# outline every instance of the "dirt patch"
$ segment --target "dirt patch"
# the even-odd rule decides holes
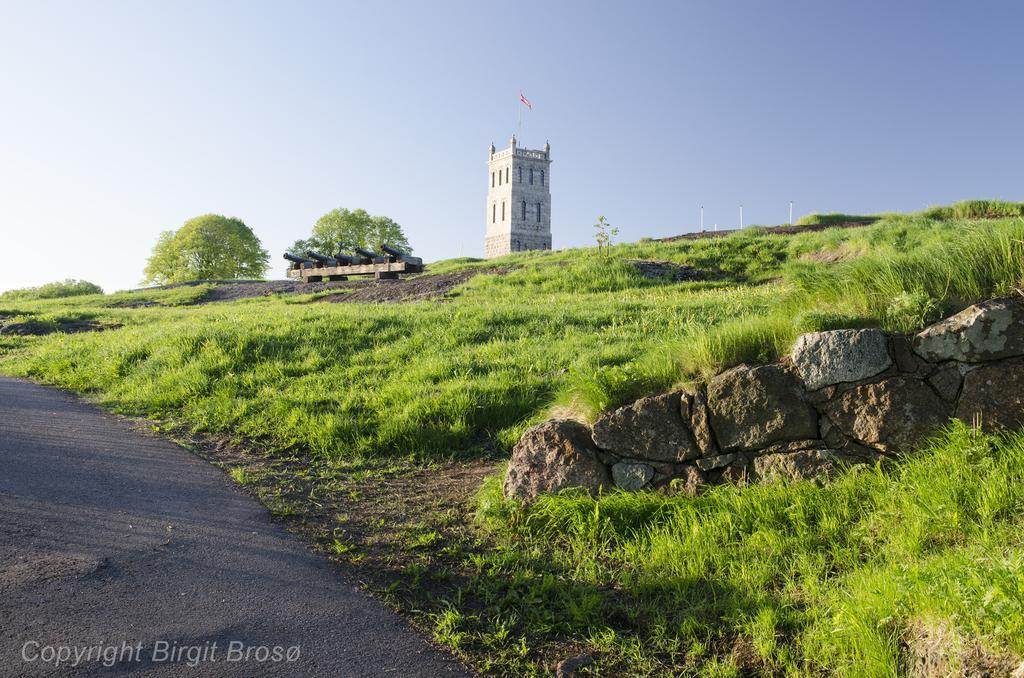
[[[166,305],[156,301],[146,300],[140,300],[138,301],[120,301],[107,304],[106,308],[138,308],[161,307]]]
[[[473,522],[473,498],[485,478],[496,473],[504,462],[495,456],[426,467],[407,462],[337,463],[315,455],[289,456],[264,452],[258,445],[214,435],[196,434],[179,429],[171,437],[203,458],[225,469],[246,491],[256,497],[294,532],[333,558],[349,576],[403,610],[416,609],[414,605],[426,597],[454,590],[453,582],[447,580],[448,568],[461,567],[461,560],[444,553],[456,543],[463,546],[451,551],[458,554],[477,537]],[[417,577],[414,585],[403,586],[407,570],[426,559],[432,562],[432,573]]]
[[[443,601],[453,599],[472,574],[466,567],[468,553],[481,553],[494,546],[473,519],[474,497],[485,478],[499,471],[503,463],[496,452],[480,459],[425,466],[407,462],[342,463],[311,454],[277,454],[265,452],[258,444],[221,435],[195,434],[184,428],[169,430],[165,422],[155,434],[152,422],[133,420],[140,431],[173,439],[202,458],[224,469],[242,489],[256,498],[293,533],[335,562],[341,574],[407,617],[429,637],[434,630],[430,613],[443,607]],[[469,661],[485,662],[486,657],[468,656]]]
[[[0,328],[0,334],[18,336],[43,336],[55,333],[66,333],[71,334],[76,333],[111,330],[120,328],[124,325],[117,323],[103,323],[93,320],[74,320],[50,322],[34,320],[28,320],[21,322],[8,324]]]
[[[387,303],[408,302],[448,297],[453,289],[479,274],[505,275],[511,269],[507,268],[481,270],[467,270],[444,274],[426,274],[398,280],[376,280],[365,283],[357,290],[348,293],[321,297],[321,301],[340,303]]]
[[[947,623],[934,621],[929,623],[918,622],[911,625],[905,635],[903,647],[904,672],[912,678],[937,678],[956,675],[969,678],[998,677],[1018,678],[1024,675],[1024,664],[1017,658],[1005,653],[993,653],[974,640],[965,638]]]
[[[637,268],[643,277],[650,279],[678,282],[683,281],[695,281],[705,278],[698,270],[691,266],[679,264],[671,261],[649,260],[626,260]]]
[[[502,275],[508,272],[511,267],[488,269],[473,269],[444,274],[424,274],[393,280],[357,279],[306,283],[292,280],[260,281],[231,280],[193,281],[164,286],[156,289],[169,289],[202,285],[212,285],[212,289],[197,302],[198,305],[277,295],[301,295],[335,291],[345,293],[323,297],[322,301],[350,303],[383,303],[406,302],[445,297],[454,288],[480,273]],[[134,308],[163,305],[158,302],[126,300],[111,305],[111,307]]]
[[[765,234],[772,234],[791,235],[806,232],[820,231],[832,228],[858,228],[868,226],[874,223],[879,219],[827,224],[786,225],[771,227],[754,227],[750,229],[743,229]],[[724,237],[741,232],[741,228],[715,231],[700,231],[662,238],[652,239],[657,242],[669,242],[681,240],[693,240]]]

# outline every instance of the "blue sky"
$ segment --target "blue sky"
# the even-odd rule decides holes
[[[282,277],[281,251],[328,210],[342,206],[388,215],[402,223],[417,253],[427,259],[482,255],[489,142],[504,147],[515,127],[520,88],[535,104],[524,116],[523,144],[534,148],[551,141],[554,247],[591,245],[595,218],[604,214],[627,241],[694,230],[703,203],[706,226],[735,227],[741,202],[746,223],[781,223],[793,199],[796,212],[912,210],[969,197],[1023,198],[1024,43],[1018,38],[1024,7],[1013,3],[871,2],[524,2],[510,3],[0,2],[0,290],[69,277],[90,279],[111,290],[135,286],[157,234],[207,211],[237,216],[250,225],[273,255],[272,277]]]

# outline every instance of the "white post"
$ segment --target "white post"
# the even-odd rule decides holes
[[[702,204],[700,207],[700,231],[703,232],[704,230],[704,208]]]
[[[789,201],[789,224],[793,226],[793,201]]]

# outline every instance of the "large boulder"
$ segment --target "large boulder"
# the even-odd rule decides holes
[[[1024,355],[1024,307],[1018,302],[998,298],[972,306],[957,314],[923,329],[913,340],[913,348],[918,355],[932,362],[955,360],[973,363]]]
[[[970,424],[980,421],[982,430],[988,433],[1011,432],[1024,426],[1024,362],[1014,361],[983,366],[967,373],[964,379],[956,414],[958,418]]]
[[[795,376],[779,364],[754,367],[742,365],[726,371],[713,378],[706,389],[711,422],[720,448],[726,452],[738,449],[755,450],[777,442],[818,437],[817,415],[813,408],[804,401],[804,394]]]
[[[840,432],[867,446],[888,453],[910,452],[937,428],[946,422],[950,414],[950,406],[936,395],[934,390],[918,379],[907,376],[896,376],[873,383],[861,385],[845,392],[824,406],[827,416]]]
[[[753,461],[753,466],[755,479],[761,481],[810,479],[815,480],[825,480],[833,477],[846,466],[850,464],[849,459],[841,456],[835,451],[827,449],[814,449],[785,453],[777,453],[758,456]]]
[[[594,493],[611,485],[611,480],[607,466],[601,462],[591,440],[590,430],[584,425],[573,420],[553,419],[527,429],[514,448],[503,486],[505,496],[530,500],[543,493],[552,493],[568,488],[582,488]]]
[[[876,329],[860,330],[837,330],[803,334],[797,339],[791,355],[794,366],[808,390],[817,390],[826,386],[847,382],[855,382],[877,375],[892,366],[893,362],[889,352],[887,335]]]
[[[682,419],[683,399],[688,404],[691,397],[687,394],[673,392],[640,399],[631,404],[602,415],[593,426],[593,441],[598,447],[625,458],[673,462],[697,458],[700,454],[688,427]]]

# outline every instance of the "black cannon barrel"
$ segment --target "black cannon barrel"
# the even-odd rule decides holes
[[[286,252],[283,257],[287,260],[297,264],[310,263],[314,263],[312,260],[296,255]]]
[[[341,253],[335,254],[335,260],[341,265],[357,265],[363,263],[362,259]]]
[[[391,247],[383,243],[380,247],[384,252],[390,255],[400,259],[408,255],[407,254],[397,249]]]
[[[379,258],[379,255],[369,250],[364,249],[359,247],[353,247],[353,250],[358,254],[368,258],[373,259]]]
[[[306,253],[308,257],[315,260],[320,263],[326,265],[335,265],[336,262],[334,258],[332,257],[325,256],[313,251],[307,251]]]
[[[395,260],[403,262],[411,267],[422,267],[422,258],[414,257],[397,249],[382,243],[381,249],[389,255]],[[414,268],[410,268],[406,270],[414,271]]]

